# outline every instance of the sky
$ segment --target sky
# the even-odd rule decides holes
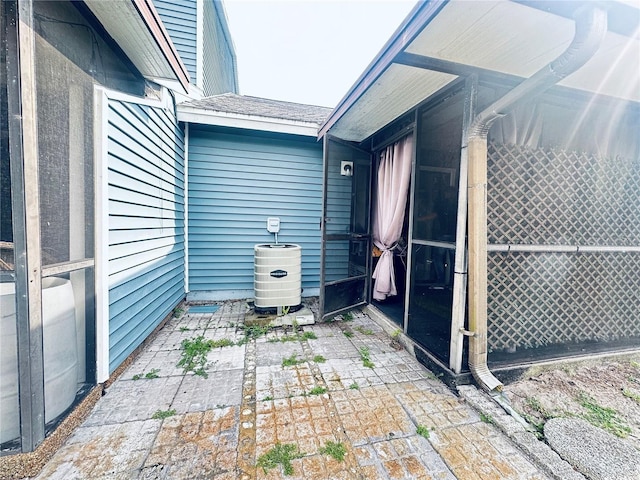
[[[236,51],[240,94],[334,108],[371,62],[415,5],[415,0],[224,0],[229,27]]]

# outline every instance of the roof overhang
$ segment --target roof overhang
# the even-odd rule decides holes
[[[177,109],[178,115],[178,121],[194,124],[228,127],[234,128],[305,136],[316,137],[318,132],[318,123],[306,122],[262,116],[207,110],[197,107],[191,107],[182,105],[178,105]]]
[[[584,2],[522,1],[493,0],[461,1],[430,0],[417,5],[368,68],[334,110],[319,131],[320,138],[328,133],[348,141],[361,142],[403,114],[415,107],[459,78],[475,73],[482,77],[492,76],[520,83],[560,55],[572,40],[575,26],[570,14]],[[609,7],[609,28],[602,47],[583,67],[559,83],[563,88],[640,103],[640,10],[637,2],[624,1],[605,2]]]
[[[151,0],[84,0],[85,4],[143,76],[160,83],[172,82],[184,90],[184,94],[188,92],[189,76]]]

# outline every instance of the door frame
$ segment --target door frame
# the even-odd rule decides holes
[[[372,180],[373,159],[371,151],[349,142],[327,134],[323,138],[323,188],[322,215],[320,220],[321,236],[320,280],[319,308],[321,320],[340,313],[369,303],[371,294],[371,268],[372,262],[370,253],[366,257],[365,273],[328,282],[325,281],[326,273],[327,246],[326,242],[334,240],[365,240],[370,251],[372,242],[371,236]],[[326,226],[329,220],[327,215],[328,195],[329,162],[329,141],[355,150],[368,156],[369,182],[367,200],[367,220],[366,233],[327,234]],[[364,279],[364,285],[363,300],[355,303],[345,305],[337,309],[326,312],[325,307],[326,287],[348,282],[356,279]],[[354,208],[354,194],[355,182],[352,181],[350,212],[350,222],[353,222]],[[356,169],[354,164],[353,170],[355,174]]]

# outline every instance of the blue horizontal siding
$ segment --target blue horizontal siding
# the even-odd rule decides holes
[[[352,177],[340,175],[340,163],[344,160],[355,160],[353,157],[354,153],[352,149],[339,143],[329,142],[328,158],[327,199],[325,229],[327,234],[345,234],[350,233],[351,217],[351,209]],[[325,241],[325,282],[347,278],[349,273],[349,250],[350,244],[348,240],[342,241]]]
[[[230,39],[226,38],[218,11],[221,7],[216,8],[213,2],[218,0],[204,0],[203,12],[204,20],[203,43],[203,82],[202,86],[205,96],[209,96],[228,92],[237,93],[235,62],[235,54]]]
[[[184,296],[184,136],[172,111],[125,102],[110,100],[108,117],[108,186],[109,240],[108,253],[109,275],[109,340],[110,372],[114,371],[148,336]]]
[[[313,140],[295,136],[277,135],[261,135],[240,131],[234,133],[201,127],[191,127],[189,142],[189,283],[191,292],[216,291],[219,297],[221,292],[253,291],[254,271],[254,245],[273,242],[274,236],[266,231],[266,218],[272,216],[281,217],[281,231],[278,236],[279,242],[299,244],[302,248],[302,288],[307,289],[319,288],[320,254],[320,222],[322,197],[322,146]]]
[[[197,14],[197,4],[196,0],[153,0],[154,5],[167,31],[191,78],[191,82],[195,82],[196,76]]]

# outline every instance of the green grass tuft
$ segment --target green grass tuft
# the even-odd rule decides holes
[[[355,330],[362,334],[367,335],[372,335],[374,334],[373,330],[369,329],[365,329],[364,327],[360,326],[356,327],[353,329]]]
[[[326,441],[325,446],[319,449],[319,453],[331,456],[333,458],[339,462],[343,462],[346,452],[346,448],[341,442],[337,443],[332,441]]]
[[[318,363],[324,363],[326,362],[326,358],[324,356],[320,355],[317,355],[313,357],[313,362]]]
[[[375,366],[373,362],[371,361],[370,356],[370,352],[368,348],[369,347],[361,347],[359,351],[361,359],[363,363],[363,366],[373,369]]]
[[[495,424],[495,420],[493,418],[490,414],[485,414],[481,412],[480,413],[480,420],[485,423],[490,424]]]
[[[359,386],[357,382],[352,383],[349,387],[350,389],[355,390],[359,390],[360,387]]]
[[[191,371],[198,375],[202,376],[206,378],[208,376],[204,368],[207,360],[207,355],[211,350],[213,348],[210,340],[205,340],[204,336],[201,335],[191,339],[186,339],[182,341],[181,346],[182,347],[181,358],[177,365],[184,368],[185,373]]]
[[[306,395],[321,395],[327,392],[327,389],[324,387],[320,386],[316,386],[307,393]]]
[[[625,438],[631,433],[631,429],[618,415],[616,410],[599,405],[593,398],[582,392],[577,399],[581,406],[586,409],[586,413],[581,417],[595,426],[601,428],[621,438]]]
[[[158,410],[153,414],[152,419],[164,419],[175,415],[177,410],[173,409],[169,409],[171,410]]]
[[[234,346],[235,344],[234,342],[227,338],[220,338],[222,339],[214,340],[209,340],[210,344],[212,348],[219,348],[231,346]]]
[[[317,339],[317,335],[312,331],[305,331],[304,333],[303,331],[302,338],[304,340],[313,340]]]
[[[430,433],[428,427],[426,427],[422,425],[418,425],[416,429],[416,433],[421,436],[425,438],[425,439],[429,439]]]
[[[254,325],[240,325],[238,328],[242,329],[244,333],[244,338],[237,343],[237,345],[242,345],[247,343],[251,340],[257,339],[265,335],[272,329],[268,326]]]
[[[640,394],[634,392],[628,389],[623,389],[622,394],[626,397],[631,399],[640,404]]]
[[[302,359],[298,359],[297,357],[297,353],[293,353],[290,357],[284,358],[283,358],[282,362],[282,366],[285,367],[290,366],[294,366],[302,363],[305,361]]]
[[[294,444],[281,444],[278,442],[273,448],[259,457],[257,463],[257,467],[263,468],[265,475],[269,469],[275,468],[281,464],[285,475],[292,475],[294,471],[291,461],[304,456],[304,454],[300,452],[298,446]]]

